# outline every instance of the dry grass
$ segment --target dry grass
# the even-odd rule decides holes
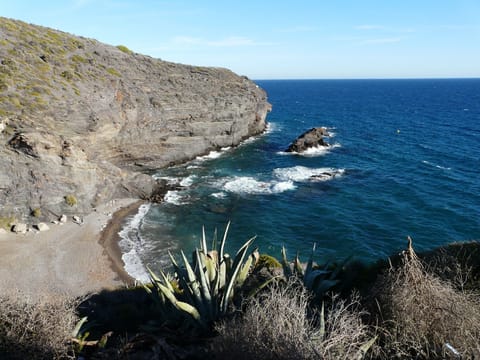
[[[428,359],[437,358],[447,358],[456,356],[452,350],[448,349],[450,345],[465,358],[480,358],[480,305],[477,297],[460,290],[453,285],[427,272],[423,264],[409,245],[409,250],[404,253],[402,262],[398,267],[393,268],[380,278],[376,286],[376,296],[380,313],[380,325],[385,331],[382,343],[382,358]]]
[[[17,291],[7,295],[5,294],[0,295],[0,359],[73,359],[72,347],[69,341],[77,319],[75,312],[75,302],[66,298],[43,296],[37,301],[33,302]]]
[[[285,286],[275,285],[249,302],[243,316],[224,322],[217,326],[218,336],[214,339],[211,347],[212,351],[218,359],[340,359],[354,359],[360,348],[369,339],[368,328],[362,324],[360,312],[356,310],[357,302],[347,303],[334,298],[327,312],[325,320],[325,335],[321,336],[319,327],[312,319],[316,316],[309,316],[309,296],[304,287],[296,283],[290,283]]]

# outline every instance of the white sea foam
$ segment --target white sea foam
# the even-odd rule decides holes
[[[144,241],[139,235],[138,231],[146,214],[150,208],[150,204],[142,204],[139,208],[137,213],[123,228],[118,234],[120,238],[119,245],[123,253],[122,258],[125,265],[125,269],[128,274],[139,281],[145,282],[149,280],[148,275],[139,254],[145,245]]]
[[[296,188],[292,181],[272,181],[268,182],[260,181],[252,177],[243,176],[241,177],[237,177],[229,178],[223,185],[223,189],[226,191],[239,194],[273,194],[280,193],[285,191],[292,190]]]
[[[212,193],[211,196],[215,198],[220,199],[226,198],[227,194],[224,192],[215,192],[217,193]]]
[[[278,168],[274,170],[274,175],[279,179],[283,181],[303,182],[306,181],[327,181],[332,179],[343,175],[345,170],[344,169],[326,168],[310,168],[302,166],[294,166],[296,167],[284,168]]]
[[[341,144],[337,143],[335,143],[329,146],[322,146],[312,147],[307,149],[303,152],[299,153],[300,152],[284,152],[286,151],[277,152],[278,155],[298,155],[308,157],[312,157],[323,156],[329,153],[333,149],[341,147]]]
[[[425,160],[423,160],[422,163],[423,163],[430,166],[440,169],[445,170],[451,170],[451,167],[444,167],[430,162]]]
[[[224,151],[211,151],[211,152],[205,155],[201,156],[197,156],[196,159],[198,161],[202,161],[214,159],[218,158],[222,155]]]
[[[167,176],[153,175],[152,177],[156,180],[163,180],[167,181],[167,184],[172,185],[178,184],[181,180],[181,178],[169,176]]]
[[[164,197],[164,201],[171,204],[176,205],[181,205],[185,204],[184,197],[183,195],[182,197],[182,191],[174,190],[168,190]]]
[[[191,175],[183,179],[179,182],[179,185],[183,187],[188,187],[192,185],[197,177],[196,175]]]

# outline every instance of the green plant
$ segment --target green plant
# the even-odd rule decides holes
[[[127,47],[123,45],[118,45],[117,48],[121,51],[127,54],[132,54],[132,51]]]
[[[67,204],[67,205],[72,207],[76,205],[77,203],[77,198],[73,195],[70,194],[65,196],[65,201]]]
[[[115,69],[113,68],[107,68],[106,70],[109,74],[119,77],[122,75]]]
[[[181,267],[170,253],[170,257],[175,273],[174,278],[167,276],[161,269],[159,277],[148,268],[154,291],[145,285],[145,290],[152,295],[165,314],[174,310],[186,316],[187,320],[193,320],[195,325],[203,329],[210,329],[213,322],[229,313],[235,290],[243,285],[249,273],[251,267],[258,255],[255,251],[245,260],[248,249],[255,237],[251,238],[242,245],[233,260],[224,250],[226,240],[230,223],[228,223],[218,251],[215,235],[212,244],[212,250],[208,252],[204,228],[199,249],[195,249],[192,261],[188,261],[185,255],[181,250],[182,267]]]
[[[34,208],[32,211],[32,216],[36,217],[37,218],[41,217],[42,216],[42,212],[40,208]]]
[[[322,298],[326,292],[330,290],[339,283],[338,275],[343,266],[343,265],[332,267],[328,264],[321,266],[313,263],[313,258],[316,248],[315,243],[305,268],[305,270],[300,261],[298,252],[292,263],[288,263],[285,247],[282,247],[282,263],[284,271],[284,275],[287,279],[293,276],[299,278],[307,289],[313,292],[318,300]]]
[[[4,217],[0,217],[0,228],[7,229],[5,230],[10,230],[11,227],[16,220],[15,216],[6,216]]]

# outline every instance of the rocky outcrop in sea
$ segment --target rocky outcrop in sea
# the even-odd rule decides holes
[[[135,53],[123,46],[110,46],[91,39],[75,36],[59,31],[0,17],[0,190],[0,216],[29,214],[32,209],[41,208],[43,216],[86,212],[98,205],[116,197],[130,196],[148,198],[159,191],[158,186],[149,174],[155,169],[187,161],[217,148],[237,145],[244,139],[262,132],[265,128],[265,117],[270,108],[265,92],[248,78],[239,76],[226,69],[190,66],[168,62]]]
[[[320,147],[326,147],[331,146],[325,141],[325,137],[329,137],[328,129],[324,127],[315,127],[305,132],[295,139],[289,146],[285,151],[290,152],[302,153],[311,148]]]

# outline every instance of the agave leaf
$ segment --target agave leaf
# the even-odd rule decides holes
[[[196,257],[197,266],[200,274],[200,272],[204,272],[203,273],[206,278],[205,277],[207,287],[210,289],[210,275],[209,277],[207,262],[209,259],[207,255],[201,251],[196,250],[197,253],[198,251],[198,256],[195,255]]]
[[[215,263],[215,259],[213,258],[209,255],[208,254],[205,258],[205,264],[207,276],[210,284],[210,289],[214,288],[213,287],[212,285],[216,277],[217,273],[216,265]]]
[[[85,322],[87,322],[88,318],[89,317],[85,316],[80,319],[75,326],[75,327],[71,334],[73,336],[71,337],[77,338],[80,334],[81,327],[82,327]]]
[[[198,270],[200,282],[200,288],[202,296],[204,301],[203,304],[205,309],[207,313],[207,317],[210,318],[211,314],[212,302],[211,296],[209,288],[205,274],[203,269],[204,268],[199,266]],[[197,259],[197,263],[201,264],[200,254],[197,248],[195,252]]]
[[[322,277],[326,278],[326,275],[330,274],[330,271],[326,270],[322,270],[318,269],[319,270],[313,270],[304,276],[304,284],[307,289],[312,290],[314,286],[314,283],[319,281],[320,277]]]
[[[159,284],[159,289],[172,304],[174,306],[178,309],[179,309],[187,313],[197,320],[200,320],[200,314],[196,308],[189,304],[178,300],[173,293],[169,291],[169,289],[161,284]]]
[[[366,354],[371,347],[372,347],[376,340],[377,340],[378,336],[374,336],[374,337],[362,345],[357,352],[354,358],[355,360],[359,360],[363,359]]]
[[[305,268],[304,278],[308,277],[311,271],[312,271],[313,265],[313,258],[316,248],[316,243],[314,243],[311,254],[307,263],[306,270]]]
[[[289,278],[292,276],[292,272],[289,264],[287,258],[286,254],[286,250],[284,246],[282,246],[281,255],[282,253],[282,264],[284,271],[285,276],[288,278]]]
[[[253,252],[248,258],[241,268],[241,269],[237,277],[236,284],[238,286],[242,286],[246,279],[248,275],[254,259]]]
[[[192,268],[183,251],[181,249],[181,254],[184,264],[187,276],[187,286],[190,290],[194,301],[202,314],[205,310],[201,295],[199,282]]]
[[[223,259],[224,255],[224,248],[226,240],[230,225],[230,220],[227,224],[226,228],[224,232],[224,235],[221,242],[220,247],[219,259]]]
[[[300,276],[301,277],[303,277],[304,274],[303,269],[299,258],[299,254],[298,251],[294,260],[294,272]]]
[[[321,296],[331,289],[332,288],[339,283],[339,280],[323,279],[325,280],[320,281],[320,283],[312,289],[317,296]]]
[[[206,241],[205,227],[203,225],[202,228],[202,233],[201,250],[205,253],[203,254],[207,254],[208,250],[207,248]]]
[[[354,255],[349,255],[346,259],[342,261],[340,265],[339,265],[334,269],[330,278],[333,279],[337,278],[340,272],[351,259],[353,256]]]
[[[227,312],[229,300],[233,297],[233,288],[236,281],[237,276],[240,270],[244,258],[250,244],[255,240],[256,236],[250,239],[241,247],[236,256],[232,266],[232,271],[229,277],[227,285],[226,283],[226,288],[220,303],[220,310],[221,314],[225,314]]]

